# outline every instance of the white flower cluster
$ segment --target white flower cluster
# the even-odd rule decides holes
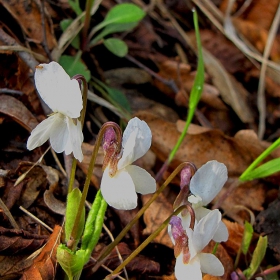
[[[183,280],[187,279],[198,280],[202,280],[202,273],[207,273],[216,276],[220,276],[224,274],[224,267],[215,255],[207,253],[202,253],[202,251],[212,239],[216,242],[225,242],[228,238],[228,231],[225,225],[221,220],[221,214],[219,210],[210,210],[203,207],[210,203],[213,199],[220,191],[227,179],[227,169],[225,165],[214,160],[208,162],[196,171],[190,182],[190,190],[192,195],[187,198],[191,204],[195,214],[195,224],[193,229],[190,228],[191,216],[188,212],[186,215],[180,214],[172,219],[169,228],[169,234],[174,244],[176,244],[178,237],[178,231],[180,232],[180,236],[185,235],[188,241],[187,258],[186,257],[186,248],[182,248],[181,253],[177,256],[175,270],[175,275],[178,280]]]
[[[73,153],[74,157],[78,159],[81,162],[83,158],[81,147],[83,140],[83,136],[80,119],[79,119],[83,104],[80,87],[78,81],[74,79],[72,81],[69,76],[59,64],[55,62],[51,62],[48,64],[41,64],[37,66],[34,77],[37,90],[44,102],[52,109],[53,113],[46,119],[39,124],[32,132],[27,142],[27,148],[31,150],[42,145],[49,139],[52,147],[57,153],[65,152],[67,154]]]

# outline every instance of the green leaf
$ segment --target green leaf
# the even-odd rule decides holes
[[[251,180],[259,178],[263,178],[271,175],[279,171],[280,171],[280,158],[275,158],[277,159],[273,159],[265,163],[251,171],[246,174],[246,176],[243,176],[243,180]]]
[[[247,254],[249,248],[253,235],[254,230],[253,229],[252,225],[249,222],[245,221],[244,227],[244,231],[242,241],[241,249],[243,254]]]
[[[126,97],[124,93],[119,90],[108,86],[97,79],[93,78],[94,82],[95,82],[101,87],[108,93],[108,96],[105,96],[111,103],[116,105],[124,109],[130,113],[132,113],[132,111],[129,102]]]
[[[100,40],[106,36],[110,34],[118,32],[129,31],[136,27],[138,23],[139,22],[131,22],[129,23],[115,23],[107,25],[90,43],[89,45],[92,46],[94,45]]]
[[[110,51],[115,55],[119,57],[124,57],[128,52],[128,48],[125,42],[122,40],[115,38],[110,38],[103,41],[103,42],[106,48]]]
[[[57,252],[56,256],[57,260],[67,275],[69,279],[73,279],[74,276],[78,274],[82,270],[85,263],[85,251],[83,250],[79,250],[74,253],[65,245],[64,244],[60,244],[57,248]]]
[[[132,3],[121,3],[123,4],[119,4],[115,5],[112,9],[110,9],[105,18],[103,22],[107,25],[110,23],[126,23],[140,21],[145,15],[145,13],[143,9]]]
[[[93,236],[95,229],[95,224],[97,215],[100,208],[102,198],[103,198],[100,190],[99,190],[96,195],[95,199],[89,212],[86,220],[85,227],[82,239],[82,243],[81,248],[83,249],[87,249],[88,245],[90,242],[90,240]]]
[[[253,253],[252,259],[250,265],[247,269],[243,271],[243,273],[247,279],[250,279],[255,273],[259,267],[265,255],[267,247],[267,236],[264,237],[260,236],[256,247]]]
[[[60,24],[61,29],[64,31],[68,28],[73,21],[72,19],[65,19],[61,21]],[[79,49],[80,43],[80,39],[78,35],[76,36],[75,36],[71,43],[71,44],[75,49]]]
[[[68,2],[70,6],[75,12],[78,16],[79,15],[83,12],[82,11],[79,4],[79,0],[68,0]]]
[[[90,72],[87,68],[85,64],[83,63],[81,59],[71,56],[66,55],[62,55],[59,60],[59,64],[63,67],[69,76],[72,77],[77,74],[80,74],[84,76],[87,82],[90,80],[91,76]]]
[[[114,23],[126,23],[137,22],[141,20],[146,15],[144,11],[136,5],[131,3],[121,3],[123,4],[118,4],[111,9],[107,14],[104,20],[94,28],[95,32],[108,25]]]
[[[247,169],[243,172],[239,178],[240,181],[246,181],[251,179],[247,179],[248,177],[246,176],[250,173],[269,155],[277,148],[280,146],[280,138],[279,138],[274,142],[264,151],[259,155]]]
[[[65,220],[65,238],[67,242],[70,239],[73,228],[78,210],[78,206],[80,202],[82,195],[81,191],[77,188],[74,188],[72,192],[68,194],[67,199],[66,217]],[[84,229],[85,217],[85,209],[83,209],[83,212],[80,220],[79,227],[77,235],[80,238],[82,234]]]

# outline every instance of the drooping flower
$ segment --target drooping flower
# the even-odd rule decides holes
[[[155,192],[156,188],[156,183],[154,178],[145,170],[131,163],[143,156],[149,149],[151,145],[151,132],[146,122],[142,121],[136,117],[129,121],[127,126],[123,134],[122,145],[122,154],[117,164],[115,172],[111,175],[112,165],[117,161],[109,162],[106,166],[102,177],[100,189],[104,198],[109,205],[117,209],[121,209],[125,210],[134,209],[137,205],[137,193],[146,194]]]
[[[37,90],[44,102],[51,108],[53,112],[50,116],[34,128],[27,142],[27,148],[31,150],[45,143],[49,138],[52,148],[58,153],[63,152],[64,151],[67,155],[73,152],[74,157],[78,159],[81,162],[83,158],[81,147],[83,140],[83,135],[81,125],[79,118],[83,107],[81,92],[78,81],[74,79],[72,80],[60,65],[55,62],[51,62],[48,64],[41,64],[37,66],[34,77]]]
[[[203,253],[202,251],[208,244],[213,237],[221,220],[221,214],[219,210],[215,209],[202,218],[194,227],[194,229],[188,228],[190,227],[185,228],[180,224],[181,222],[180,218],[176,216],[172,217],[170,222],[171,226],[171,235],[173,243],[177,246],[175,270],[175,275],[178,280],[184,280],[188,279],[197,280],[202,280],[202,273],[207,273],[216,276],[222,276],[224,273],[224,268],[222,264],[215,255],[208,253]],[[181,245],[181,252],[179,249],[178,243]],[[181,242],[182,239],[186,242]]]
[[[195,212],[195,217],[197,222],[207,215],[207,214],[212,211],[203,207],[211,202],[220,191],[223,186],[227,180],[227,169],[225,165],[215,160],[211,160],[213,161],[209,161],[198,169],[192,178],[190,182],[190,190],[192,195],[188,197],[188,200],[191,204]],[[228,231],[224,223],[220,221],[217,231],[213,236],[213,240],[217,242],[221,242],[228,239]],[[189,227],[190,223],[190,216],[188,213],[185,215],[178,214],[182,221],[184,228]]]

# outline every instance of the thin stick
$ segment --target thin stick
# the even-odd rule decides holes
[[[265,47],[263,55],[262,65],[261,66],[259,83],[257,97],[257,102],[259,113],[259,120],[258,135],[259,139],[262,139],[264,135],[265,131],[266,108],[265,91],[265,80],[268,61],[269,56],[278,28],[280,20],[280,5],[279,5],[272,24],[270,29]]]
[[[16,229],[20,229],[20,228],[16,222],[8,208],[7,208],[5,204],[0,197],[0,206],[3,210],[5,214],[8,218],[12,226]]]
[[[18,208],[23,211],[23,212],[29,216],[37,222],[43,226],[48,230],[51,232],[53,232],[53,229],[49,227],[49,226],[39,219],[34,215],[28,211],[28,210],[21,206]]]

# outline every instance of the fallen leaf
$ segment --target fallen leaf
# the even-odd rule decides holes
[[[40,192],[46,188],[46,174],[45,172],[41,166],[38,165],[33,167],[27,175],[26,174],[25,181],[26,183],[24,191],[22,193],[19,203],[21,205],[26,209],[30,207],[39,195]],[[33,166],[33,163],[27,162],[21,162],[20,165],[21,172],[23,173],[30,169],[31,166]]]
[[[267,6],[267,1],[263,0],[259,0],[257,1],[251,1],[249,5],[246,6],[246,8],[240,16],[243,19],[245,19],[254,23],[260,27],[258,28],[263,28],[267,30],[269,30],[275,15],[275,13],[279,4],[279,0],[271,0]],[[220,6],[219,6],[221,11],[225,12],[227,8],[229,0],[225,0],[221,1]],[[236,12],[241,7],[237,5],[238,3],[236,2],[236,6],[234,7],[235,11]]]
[[[48,180],[49,184],[49,189],[44,191],[44,201],[49,208],[54,212],[61,215],[65,215],[66,203],[59,200],[54,196],[54,192],[60,187],[58,183],[59,183],[59,172],[55,169],[49,166],[44,165],[40,165],[44,170],[47,176],[46,179]]]
[[[32,265],[32,259],[28,259],[28,255],[14,255],[4,256],[0,255],[0,264],[1,262],[0,271],[0,276],[1,280],[10,280],[19,279],[20,276],[21,278],[22,273],[24,270]]]
[[[198,168],[210,160],[216,159],[216,160],[225,164],[228,168],[229,176],[235,175],[236,176],[240,175],[264,149],[260,144],[258,145],[249,142],[239,141],[233,137],[226,136],[224,133],[216,129],[214,129],[197,134],[187,134],[173,160],[170,165],[174,170],[181,162],[188,161],[193,162]],[[154,114],[142,111],[136,115],[141,119],[147,122],[152,132],[152,149],[161,161],[165,161],[168,157],[180,136],[180,133],[177,129],[176,124],[165,121]]]
[[[45,243],[49,236],[43,235],[32,234],[24,230],[8,229],[1,227],[0,228],[0,254],[3,255],[8,255],[25,254],[32,253],[38,249]]]
[[[238,18],[234,18],[233,21],[234,25],[239,32],[261,53],[263,53],[266,45],[267,44],[268,32],[267,30],[263,29],[260,25],[255,23],[248,20],[243,20]],[[280,38],[276,37],[273,43],[271,48],[270,57],[272,61],[279,62],[280,58]]]
[[[131,272],[140,273],[144,273],[156,274],[158,273],[160,269],[160,265],[156,262],[140,254],[140,255],[136,256],[133,260],[126,265],[126,269]],[[114,249],[106,260],[105,265],[112,268],[115,268],[120,265],[120,261],[118,256],[116,250]],[[118,249],[124,261],[132,252],[131,250],[126,243],[122,242],[118,244]]]
[[[1,0],[2,5],[4,6],[20,25],[23,30],[29,39],[36,43],[40,47],[42,51],[44,49],[40,45],[44,40],[42,26],[42,18],[40,9],[40,5],[33,1],[25,3],[26,2],[19,2],[15,0]],[[56,40],[54,36],[53,26],[50,23],[51,18],[48,18],[47,13],[44,14],[45,20],[44,26],[45,30],[47,47],[51,50],[56,44]],[[51,8],[46,2],[45,5],[47,6],[49,10]]]
[[[220,206],[224,211],[227,216],[231,218],[238,223],[243,224],[245,220],[250,220],[250,215],[246,209],[256,211],[263,211],[263,206],[265,199],[265,195],[267,191],[267,187],[265,183],[257,180],[246,182],[240,185],[225,197],[228,191],[228,189],[231,185],[230,183],[226,183],[219,193],[212,202],[215,203],[216,201],[223,200]]]
[[[39,279],[46,280],[51,280],[55,278],[56,264],[56,249],[58,245],[60,242],[60,237],[62,229],[60,226],[56,225],[48,241],[38,256],[34,259],[33,264],[29,269],[25,270],[22,277],[21,276],[21,280],[41,280]]]
[[[167,200],[163,194],[160,194],[158,198],[151,204],[145,212],[144,215],[144,220],[146,227],[143,231],[143,234],[148,235],[152,234],[173,212],[173,207],[171,203]],[[170,248],[173,248],[173,244],[167,231],[167,227],[164,229],[155,237],[154,242],[156,242],[166,246]],[[144,204],[150,199],[151,195],[146,195],[141,197]]]
[[[38,125],[38,122],[31,112],[24,106],[22,102],[13,97],[5,95],[1,95],[0,98],[0,112],[7,115],[22,126],[23,127],[30,132]]]

